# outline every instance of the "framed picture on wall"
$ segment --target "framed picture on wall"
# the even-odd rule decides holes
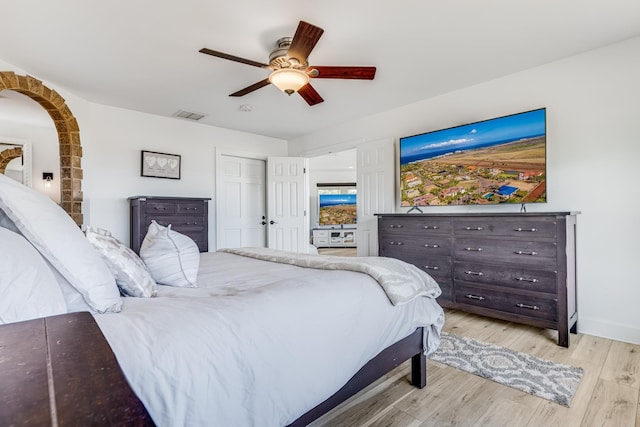
[[[141,153],[141,176],[172,179],[180,179],[181,167],[181,156],[179,155],[147,151],[142,150]]]

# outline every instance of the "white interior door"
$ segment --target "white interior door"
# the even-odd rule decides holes
[[[395,152],[392,138],[357,145],[356,149],[357,163],[357,193],[358,197],[357,208],[357,256],[378,256],[378,244],[377,221],[376,213],[388,213],[394,211],[395,201]]]
[[[306,171],[307,159],[292,157],[269,157],[267,161],[267,210],[268,232],[268,247],[274,249],[307,253],[309,248],[309,227],[307,214],[308,208],[308,181]]]
[[[266,198],[265,172],[266,166],[264,160],[244,158],[226,155],[221,155],[218,162],[220,185],[217,205],[218,241],[217,248],[252,247],[266,247]]]

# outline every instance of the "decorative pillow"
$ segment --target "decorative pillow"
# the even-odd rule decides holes
[[[100,253],[115,277],[117,285],[120,289],[121,293],[127,296],[149,298],[157,295],[157,285],[151,276],[145,264],[135,252],[123,244],[108,231],[102,229],[89,227],[85,232],[87,238]]]
[[[22,236],[5,228],[0,228],[0,324],[9,323],[65,313],[67,309],[63,295],[53,274],[46,262],[34,247]]]
[[[156,282],[160,284],[179,287],[197,287],[196,281],[199,267],[200,255],[197,244],[187,236],[171,229],[171,225],[164,227],[152,220],[140,249],[140,256],[148,268]]]
[[[48,197],[0,174],[0,208],[20,232],[71,284],[74,288],[80,292],[87,303],[97,313],[121,311],[122,303],[113,275],[98,253],[88,241],[80,229],[64,211]]]

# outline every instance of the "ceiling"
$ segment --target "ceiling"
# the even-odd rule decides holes
[[[239,130],[289,140],[321,129],[435,96],[639,35],[640,31],[640,2],[628,0],[453,0],[445,1],[423,0],[378,1],[366,0],[271,0],[187,0],[172,2],[116,0],[97,2],[82,0],[23,0],[4,3],[0,35],[0,59],[48,83],[53,89],[65,89],[89,101],[169,117],[180,109],[208,114],[200,123]],[[290,97],[270,85],[238,99],[227,95],[268,77],[268,70],[197,53],[204,47],[265,63],[278,38],[292,35],[301,19],[326,30],[308,59],[311,65],[376,65],[377,73],[374,81],[316,79],[311,82],[326,102],[310,107],[296,94]],[[252,111],[244,113],[239,107],[250,104]]]

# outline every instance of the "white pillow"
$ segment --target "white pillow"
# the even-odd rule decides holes
[[[64,298],[53,273],[49,268],[46,262],[34,247],[22,236],[5,228],[0,228],[0,324],[8,323],[66,313],[67,309]]]
[[[160,284],[179,287],[197,287],[196,283],[200,259],[200,254],[197,244],[187,236],[170,229],[171,225],[164,227],[152,220],[140,249],[140,256],[148,268],[156,282]]]
[[[94,311],[101,313],[106,312],[117,312],[121,310],[122,302],[114,277],[98,253],[87,240],[81,230],[63,210],[48,197],[0,174],[0,208],[20,232],[82,295],[84,299]]]
[[[147,298],[156,296],[157,292],[157,284],[153,279],[144,263],[134,251],[122,244],[119,240],[112,236],[109,231],[98,228],[93,228],[89,227],[85,232],[87,238],[100,253],[115,277],[118,286],[124,295],[135,297],[143,297]]]

